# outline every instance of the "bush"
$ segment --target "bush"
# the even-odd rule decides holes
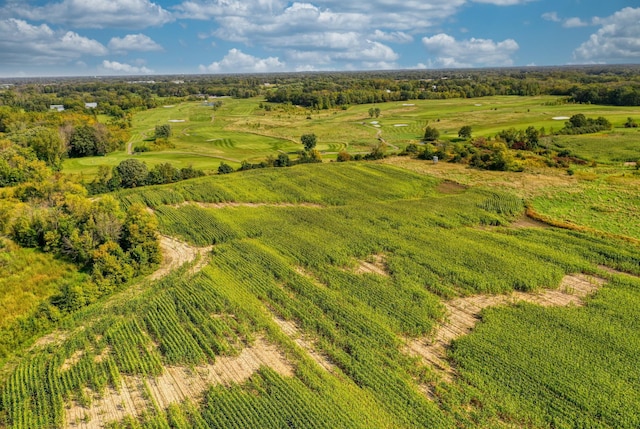
[[[231,166],[223,162],[221,162],[218,168],[218,174],[228,174],[233,172],[234,170]]]

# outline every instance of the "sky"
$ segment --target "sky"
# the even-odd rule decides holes
[[[252,73],[310,71],[460,68],[592,64],[640,63],[640,0],[321,0],[309,1],[255,0],[0,0],[0,77]]]

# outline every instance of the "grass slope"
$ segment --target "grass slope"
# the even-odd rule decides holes
[[[444,315],[442,300],[454,296],[556,287],[566,273],[599,271],[599,264],[640,275],[640,249],[627,243],[565,230],[507,227],[525,209],[521,198],[495,189],[440,186],[439,180],[392,166],[371,163],[308,165],[197,179],[173,185],[126,191],[117,195],[125,205],[142,202],[155,210],[163,232],[199,245],[215,244],[209,264],[198,274],[184,269],[159,282],[142,284],[100,305],[91,306],[66,322],[59,341],[34,350],[28,359],[17,359],[0,383],[0,424],[14,429],[63,426],[72,408],[87,413],[111,390],[134,385],[141,396],[136,417],[116,418],[111,427],[269,427],[473,428],[527,425],[536,428],[571,425],[576,421],[585,427],[637,427],[637,396],[629,393],[640,389],[638,377],[626,375],[636,366],[640,336],[633,322],[639,315],[637,280],[616,280],[581,309],[542,309],[528,304],[488,311],[477,333],[457,341],[451,357],[461,374],[450,383],[403,351],[406,338],[428,338]],[[288,376],[265,365],[241,382],[211,385],[202,396],[160,407],[152,388],[154,378],[174,368],[196,368],[239,356],[243,350],[262,341],[276,345],[292,369]],[[282,322],[292,324],[333,369],[328,371],[319,365],[291,334],[281,329]],[[383,273],[360,273],[361,262],[381,258]],[[585,396],[595,387],[607,394]]]

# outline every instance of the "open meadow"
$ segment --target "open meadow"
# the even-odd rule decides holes
[[[136,113],[133,120],[132,137],[124,151],[115,152],[103,157],[73,158],[65,162],[64,171],[88,178],[95,174],[100,165],[114,166],[123,160],[133,156],[151,166],[169,161],[179,168],[190,166],[207,171],[215,171],[222,161],[236,168],[244,161],[257,163],[267,157],[285,153],[293,157],[302,149],[300,138],[303,134],[315,133],[318,138],[318,149],[326,160],[334,159],[339,151],[366,154],[382,139],[392,151],[398,151],[410,144],[421,142],[427,124],[438,129],[443,140],[456,140],[461,126],[472,126],[473,136],[494,137],[498,132],[509,128],[524,129],[531,126],[551,132],[559,130],[571,115],[582,113],[589,117],[605,116],[614,126],[614,130],[604,136],[569,136],[555,137],[548,142],[553,149],[566,148],[577,154],[602,163],[634,161],[640,157],[638,145],[640,134],[637,129],[624,129],[623,125],[628,117],[640,117],[640,109],[633,107],[616,107],[561,103],[559,98],[550,96],[528,97],[497,96],[472,99],[424,100],[353,106],[346,109],[315,110],[289,105],[269,104],[258,98],[246,99],[220,98],[222,105],[214,110],[210,102],[197,101],[164,106]],[[150,146],[154,139],[155,126],[169,124],[173,130],[168,147],[132,155],[128,154],[137,146]],[[380,117],[370,117],[369,109],[380,108]]]

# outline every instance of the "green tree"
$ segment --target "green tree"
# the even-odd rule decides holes
[[[116,166],[115,169],[123,187],[126,188],[132,188],[145,185],[148,174],[148,169],[145,163],[135,159],[126,159]]]
[[[539,142],[539,137],[540,133],[539,132],[535,127],[531,126],[529,126],[525,131],[525,137],[526,149],[529,150],[533,149],[537,147]]]
[[[44,161],[47,165],[55,170],[60,170],[63,158],[66,156],[66,147],[60,133],[57,128],[48,128],[43,126],[39,126],[29,130],[24,136],[24,142],[27,146],[31,147],[39,160]]]
[[[428,126],[427,126],[425,130],[424,139],[426,141],[432,142],[433,141],[437,141],[440,135],[439,131],[434,127]]]
[[[574,128],[580,128],[584,127],[588,125],[587,119],[584,114],[577,114],[572,116],[567,124],[567,125]]]
[[[469,125],[464,125],[466,126],[462,126],[458,132],[458,134],[459,138],[470,139],[472,136],[472,127]]]
[[[162,138],[166,139],[170,137],[172,133],[171,126],[167,124],[162,124],[164,125],[156,125],[155,130],[155,138],[157,139]]]
[[[233,172],[235,170],[231,166],[223,162],[221,162],[218,168],[218,174],[228,174]]]
[[[274,162],[274,166],[277,167],[286,167],[290,165],[290,160],[288,155],[284,153],[279,153],[275,161]]]
[[[624,124],[625,128],[637,128],[638,126],[638,125],[632,117],[628,117],[626,123]]]
[[[315,148],[317,143],[317,139],[316,135],[312,133],[313,134],[305,134],[301,136],[301,141],[304,147],[305,151],[310,151]]]

